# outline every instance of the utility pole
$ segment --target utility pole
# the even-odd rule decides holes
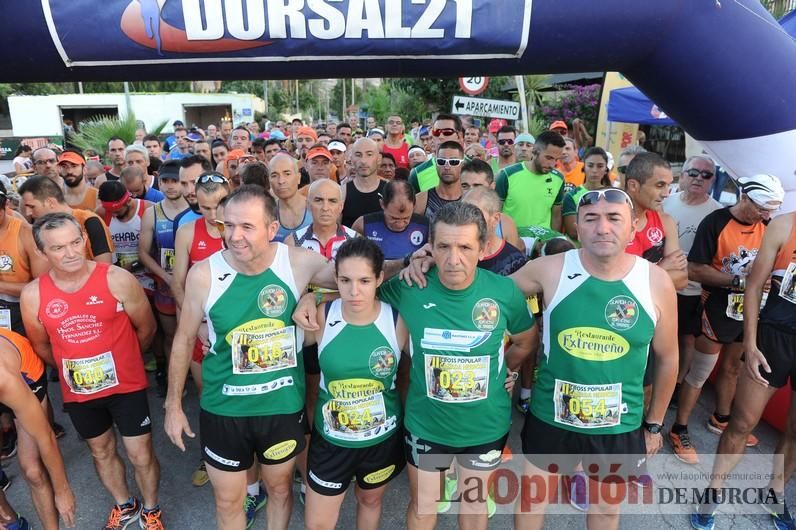
[[[346,116],[347,99],[346,90],[346,81],[344,79],[340,80],[342,86],[342,104],[341,121],[345,121],[347,117]]]
[[[299,101],[299,80],[295,80],[296,100],[295,98],[296,105],[296,114],[300,114]]]
[[[268,86],[268,82],[267,80],[263,80],[263,89],[264,95],[263,99],[264,99],[265,112],[266,116],[268,116],[269,110],[269,103]]]

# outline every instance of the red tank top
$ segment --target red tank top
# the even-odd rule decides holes
[[[148,385],[137,335],[126,312],[110,291],[107,279],[109,264],[96,263],[95,268],[84,286],[74,293],[64,292],[55,285],[49,274],[41,275],[39,285],[40,305],[38,316],[49,336],[55,361],[60,366],[61,372],[60,382],[65,402],[84,402],[113,395],[133,392],[145,389]]]
[[[409,169],[409,165],[408,152],[409,147],[407,143],[403,142],[401,146],[396,148],[390,147],[385,143],[382,144],[382,152],[391,154],[395,161],[397,167]]]
[[[646,210],[646,226],[641,230],[636,232],[634,238],[626,248],[626,253],[641,257],[652,263],[658,263],[663,257],[665,241],[665,231],[660,214],[656,211],[652,210]]]
[[[199,218],[194,221],[194,233],[189,252],[189,267],[194,264],[207,258],[216,252],[223,249],[223,238],[216,238],[210,235],[207,229],[207,225],[204,218]]]

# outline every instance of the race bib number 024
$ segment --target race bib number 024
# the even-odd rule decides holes
[[[556,379],[554,393],[555,422],[585,429],[609,427],[615,426],[620,424],[622,412],[628,412],[623,409],[621,383],[598,385],[584,385]]]
[[[234,374],[259,374],[297,367],[294,326],[289,326],[266,332],[233,332],[231,341],[232,365]]]
[[[438,401],[449,402],[470,402],[485,399],[488,394],[490,366],[490,356],[483,356],[463,357],[425,354],[425,375],[427,387],[427,397]]]

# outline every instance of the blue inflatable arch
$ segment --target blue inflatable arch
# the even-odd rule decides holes
[[[454,76],[473,74],[555,73],[606,70],[622,72],[736,176],[764,172],[780,176],[787,191],[786,209],[796,211],[796,44],[756,0],[430,0],[103,0],[31,0],[8,5],[0,22],[4,59],[0,82],[161,79],[274,79],[400,76]]]

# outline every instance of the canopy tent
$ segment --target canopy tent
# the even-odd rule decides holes
[[[794,39],[796,39],[796,10],[795,10],[782,17],[779,21],[780,24],[790,36]]]
[[[636,87],[629,87],[611,91],[607,107],[607,120],[613,122],[635,123],[646,125],[678,125],[665,114],[653,101],[648,98]]]

